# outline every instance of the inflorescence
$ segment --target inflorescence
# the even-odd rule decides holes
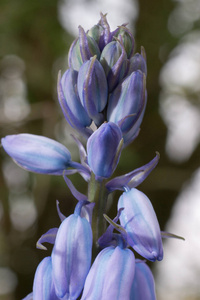
[[[57,209],[61,222],[59,228],[52,228],[37,241],[37,248],[45,249],[44,242],[53,244],[52,255],[44,258],[38,266],[34,277],[33,290],[24,300],[54,300],[58,299],[69,300],[152,300],[156,299],[153,275],[146,261],[159,261],[163,259],[162,236],[175,236],[171,234],[161,232],[157,218],[151,202],[147,196],[136,188],[149,174],[155,167],[159,160],[159,153],[147,164],[122,176],[111,178],[118,164],[122,150],[130,144],[138,136],[147,101],[146,82],[147,71],[145,50],[141,46],[141,53],[134,53],[134,39],[126,24],[121,25],[116,30],[111,31],[105,15],[101,14],[99,23],[86,32],[80,25],[79,30],[79,36],[73,43],[69,51],[69,67],[63,75],[59,74],[58,81],[58,94],[59,102],[66,120],[75,131],[86,139],[86,149],[78,138],[74,136],[74,140],[79,149],[80,157],[80,162],[72,161],[70,152],[67,148],[58,142],[46,137],[29,134],[8,135],[1,140],[3,148],[20,167],[32,172],[63,176],[77,203],[73,214],[67,217],[62,214],[57,201]],[[118,200],[117,209],[117,216],[112,220],[106,215],[108,208],[108,199],[116,189],[122,192]],[[84,195],[77,190],[69,178],[73,173],[79,173],[88,184],[88,194]],[[135,259],[135,252],[140,255],[142,259]]]

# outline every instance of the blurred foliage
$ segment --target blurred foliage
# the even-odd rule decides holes
[[[56,75],[59,69],[65,70],[67,63],[67,53],[73,38],[61,26],[58,20],[58,2],[54,0],[31,1],[23,0],[1,0],[0,7],[0,59],[8,55],[16,55],[24,61],[26,67],[24,77],[27,87],[27,97],[31,107],[31,112],[23,121],[6,123],[0,121],[1,136],[14,133],[27,132],[55,138],[55,126],[62,117],[60,108],[58,106],[56,95]],[[178,165],[169,161],[165,153],[166,128],[158,112],[158,98],[160,90],[159,81],[160,69],[166,61],[170,52],[178,42],[178,38],[172,37],[167,28],[168,17],[175,4],[168,0],[157,0],[153,1],[139,0],[140,11],[136,26],[136,50],[140,51],[140,45],[144,46],[147,54],[148,72],[147,86],[148,90],[148,104],[144,120],[139,137],[132,145],[123,152],[118,169],[115,175],[125,173],[145,164],[153,158],[155,151],[160,151],[161,159],[158,166],[140,188],[146,193],[152,201],[158,216],[162,230],[168,218],[174,201],[182,185],[194,170],[197,162],[194,156],[186,163]],[[28,230],[21,232],[15,229],[10,219],[9,194],[2,172],[0,176],[1,193],[0,197],[3,210],[3,214],[1,218],[0,241],[0,265],[4,267],[8,266],[17,274],[18,282],[15,293],[0,299],[21,299],[31,291],[33,278],[37,264],[47,253],[35,249],[35,244],[39,237],[50,228],[58,226],[59,220],[55,208],[55,200],[59,199],[62,212],[67,215],[72,212],[75,203],[62,178],[30,174],[28,190],[33,191],[36,207],[38,214],[38,218]],[[7,156],[1,151],[1,163]],[[79,181],[79,177],[75,177],[76,184],[82,185]],[[115,216],[116,208],[110,214]],[[86,188],[84,184],[82,190]]]

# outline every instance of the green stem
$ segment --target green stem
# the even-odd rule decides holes
[[[108,193],[105,187],[105,180],[99,181],[95,180],[95,175],[92,173],[90,181],[88,187],[88,200],[95,203],[94,210],[93,209],[92,226],[94,243],[96,246],[96,252],[98,251],[97,246],[98,248],[97,242],[99,237],[104,233],[106,225],[106,222],[103,216],[105,212],[106,205]]]

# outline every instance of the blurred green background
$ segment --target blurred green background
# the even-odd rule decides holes
[[[75,37],[76,28],[80,23],[86,31],[93,23],[86,27],[85,20],[89,22],[95,18],[94,24],[99,20],[99,12],[108,13],[108,21],[113,20],[115,26],[127,22],[134,33],[136,44],[136,52],[140,52],[140,46],[144,45],[147,56],[148,75],[147,79],[148,102],[139,137],[123,152],[118,168],[114,175],[124,174],[150,161],[158,150],[161,156],[158,166],[139,188],[151,199],[159,220],[161,230],[168,228],[185,237],[187,242],[173,241],[176,249],[170,257],[170,246],[166,246],[165,256],[166,264],[171,264],[170,270],[160,263],[161,267],[152,265],[155,274],[158,300],[189,299],[200,299],[200,288],[198,283],[200,271],[200,264],[198,256],[200,244],[192,244],[199,239],[200,217],[200,191],[193,181],[194,177],[199,186],[200,138],[200,5],[198,0],[181,0],[177,1],[163,0],[114,1],[70,0],[61,1],[51,0],[30,1],[20,0],[1,0],[0,5],[0,130],[1,136],[23,132],[43,135],[57,140],[65,144],[72,153],[73,160],[78,159],[78,151],[70,136],[73,131],[64,120],[57,100],[56,87],[58,70],[64,72],[67,67],[67,55],[70,45]],[[67,215],[72,212],[76,203],[62,178],[28,173],[17,167],[1,148],[0,155],[0,192],[0,300],[21,299],[32,290],[32,285],[35,269],[43,257],[51,253],[51,245],[46,252],[36,249],[35,244],[39,237],[50,228],[59,226],[59,220],[56,210],[56,199],[60,202],[61,211]],[[183,209],[178,207],[175,211],[181,213],[180,218],[173,212],[180,195],[188,195],[187,204]],[[79,176],[74,175],[72,180],[81,192],[86,193],[87,186]],[[109,215],[113,217],[116,213],[116,202]],[[180,273],[170,278],[174,274],[173,264]],[[193,193],[187,192],[191,183]],[[189,271],[190,277],[182,275]],[[179,255],[183,259],[178,265]],[[194,230],[189,226],[194,223]],[[197,201],[193,204],[194,196]],[[114,16],[118,23],[115,24]]]

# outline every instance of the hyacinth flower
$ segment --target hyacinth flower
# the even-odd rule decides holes
[[[1,142],[4,149],[19,166],[29,171],[37,173],[45,174],[58,175],[62,175],[64,170],[70,168],[75,168],[82,171],[87,173],[87,169],[85,169],[82,165],[71,160],[71,155],[68,149],[64,146],[58,142],[53,140],[46,137],[30,134],[19,134],[17,135],[9,135],[1,139]]]
[[[88,164],[96,176],[108,178],[110,177],[116,168],[119,160],[122,148],[123,143],[122,134],[120,129],[115,123],[109,122],[101,125],[90,137],[87,142],[87,156]]]
[[[151,261],[159,260],[163,260],[163,251],[161,235],[159,224],[154,210],[152,205],[150,201],[146,195],[140,191],[134,188],[128,189],[120,196],[118,203],[118,209],[124,208],[120,216],[120,223],[125,229],[127,233],[127,239],[130,246],[143,257]]]
[[[60,298],[66,297],[72,300],[77,299],[81,292],[87,275],[90,267],[91,262],[92,244],[92,231],[90,223],[86,219],[81,217],[81,209],[85,202],[83,201],[78,203],[73,214],[66,218],[61,224],[58,230],[56,237],[55,242],[52,253],[52,263],[54,283],[55,287],[56,295]]]
[[[101,113],[105,107],[107,103],[108,93],[108,87],[106,78],[105,73],[102,66],[95,56],[89,60],[83,63],[79,70],[77,83],[77,87],[81,103],[87,113],[91,119],[93,119],[96,125],[100,125],[104,119]]]
[[[127,236],[125,231],[120,225],[116,224],[118,220],[122,210],[121,208],[113,222],[108,216],[104,215],[106,219],[110,224],[106,231],[103,235],[98,241],[99,245],[105,247],[97,256],[87,276],[84,287],[82,295],[81,300],[94,300],[92,299],[101,300],[112,299],[121,300],[119,299],[129,300],[131,295],[131,291],[134,278],[135,268],[135,257],[132,251],[127,248]],[[113,233],[113,229],[117,229],[120,233],[120,234]]]
[[[72,160],[71,155],[67,148],[54,140],[45,137],[29,134],[10,135],[2,138],[1,142],[4,149],[18,165],[29,171],[43,174],[62,175],[72,194],[78,203],[72,215],[66,217],[61,213],[57,202],[57,210],[62,224],[57,228],[52,228],[40,237],[36,245],[38,249],[47,250],[43,243],[53,244],[52,254],[41,262],[36,271],[33,287],[33,292],[23,299],[30,300],[74,300],[78,299],[87,300],[109,299],[116,300],[156,300],[153,276],[145,261],[135,260],[135,252],[150,261],[163,260],[163,250],[161,237],[181,237],[165,232],[161,232],[155,212],[151,203],[147,196],[135,188],[143,182],[156,166],[159,160],[159,153],[147,164],[123,175],[111,178],[118,165],[122,151],[139,135],[141,125],[144,115],[147,99],[146,83],[147,71],[146,56],[143,46],[140,53],[134,53],[134,38],[125,23],[111,31],[105,15],[101,14],[100,21],[86,32],[80,25],[78,38],[74,41],[70,49],[68,58],[69,68],[63,74],[59,73],[58,82],[58,99],[65,118],[68,123],[76,132],[73,137],[78,147],[80,156],[80,163]],[[87,185],[87,193],[83,194],[75,188],[74,183],[67,177],[77,172],[83,177]],[[117,217],[112,221],[106,214],[116,190],[123,192],[118,200]],[[85,145],[81,143],[76,133],[85,138]],[[107,227],[105,219],[111,224]]]
[[[155,285],[153,275],[150,269],[147,264],[143,261],[138,259],[136,259],[135,266],[135,273],[133,282],[131,290],[131,295],[130,299],[139,300],[145,300],[149,299],[152,300],[156,300]]]

